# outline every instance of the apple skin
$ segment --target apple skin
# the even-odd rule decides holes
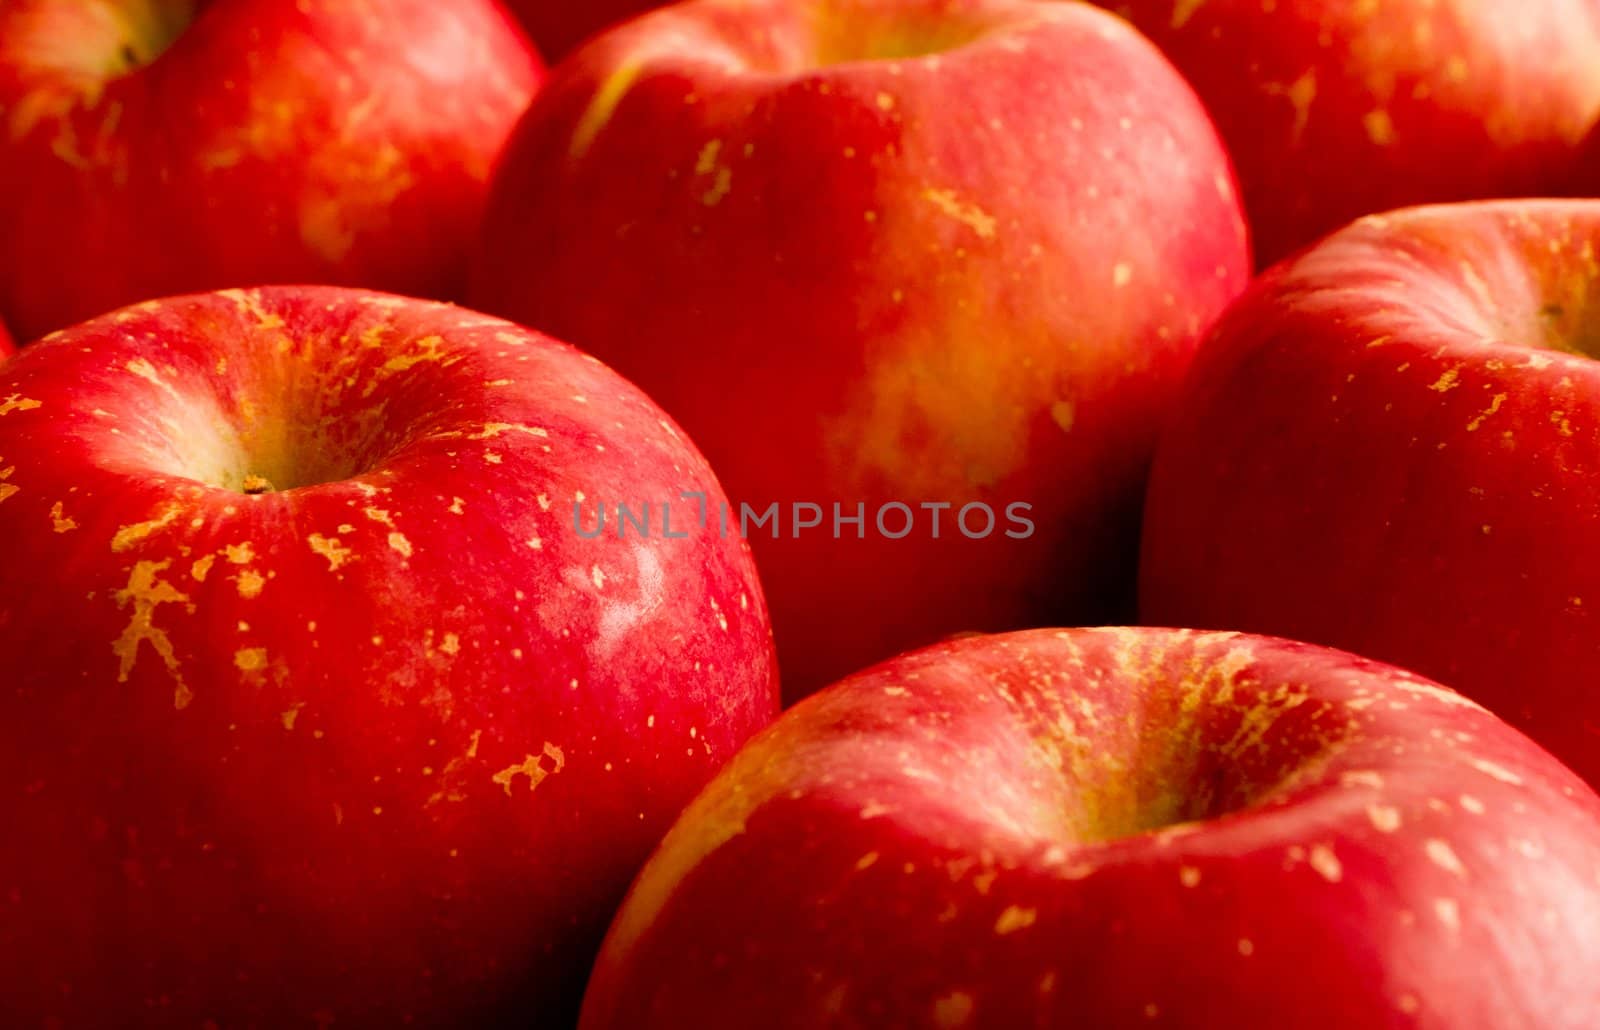
[[[1141,577],[1141,616],[1148,622],[1249,630],[1311,640],[1414,668],[1462,690],[1532,736],[1595,785],[1600,779],[1600,628],[1600,560],[1595,560],[1594,519],[1600,508],[1600,363],[1600,311],[1593,299],[1600,280],[1600,201],[1504,201],[1420,208],[1362,220],[1258,280],[1205,343],[1155,462],[1148,498]]]
[[[1093,6],[986,0],[877,0],[803,5],[763,0],[750,3],[689,2],[639,18],[595,40],[562,64],[511,140],[493,188],[484,246],[474,267],[474,303],[576,343],[630,376],[685,424],[739,504],[783,506],[782,540],[752,529],[790,700],[870,663],[961,631],[1131,619],[1139,502],[1158,427],[1203,331],[1247,281],[1249,248],[1226,157],[1194,94],[1143,38]],[[967,540],[953,519],[970,504],[1032,504],[1033,535]],[[879,536],[875,513],[898,501],[919,521],[905,540]],[[820,505],[826,525],[796,537],[787,514],[798,501]],[[865,530],[831,523],[836,503],[845,516],[866,509]],[[950,505],[935,540],[929,503]]]
[[[538,56],[494,0],[300,0],[211,0],[187,21],[180,0],[15,0],[0,10],[0,311],[23,341],[150,296],[269,282],[326,282],[453,299],[461,295],[468,251],[478,231],[492,162],[544,75]]]
[[[0,320],[0,360],[16,352],[16,347],[3,320]]]
[[[1235,160],[1260,261],[1264,267],[1362,215],[1414,204],[1492,197],[1539,196],[1559,192],[1573,164],[1576,144],[1600,114],[1600,8],[1588,0],[1546,0],[1528,5],[1489,0],[1095,0],[1127,17],[1177,65],[1204,100]]]
[[[559,61],[589,37],[603,29],[649,10],[664,6],[662,0],[590,0],[584,3],[564,2],[560,0],[505,0],[505,4],[529,33],[540,49],[552,62]]]
[[[860,673],[798,705],[740,752],[691,805],[644,868],[609,933],[585,998],[582,1030],[706,1025],[789,1027],[1371,1027],[1584,1028],[1600,1020],[1593,970],[1600,955],[1600,797],[1525,737],[1461,696],[1404,672],[1341,652],[1268,638],[1154,629],[1038,630],[943,644]]]
[[[742,742],[777,714],[775,663],[760,590],[747,548],[714,535],[585,540],[571,529],[572,498],[697,489],[722,496],[703,459],[650,400],[595,360],[520,327],[444,305],[335,288],[285,287],[171,299],[124,310],[35,343],[0,368],[0,531],[10,543],[0,573],[1,824],[0,1006],[10,1024],[249,1025],[499,1026],[573,1017],[592,955],[631,877],[682,807]],[[241,494],[247,473],[273,480],[276,492]]]

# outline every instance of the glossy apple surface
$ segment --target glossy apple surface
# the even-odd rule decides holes
[[[1249,249],[1226,158],[1195,96],[1147,42],[1118,20],[1089,6],[989,0],[866,0],[802,4],[765,0],[744,4],[692,2],[639,18],[591,43],[562,65],[507,147],[473,284],[480,305],[568,339],[618,367],[680,419],[713,462],[734,500],[759,514],[778,503],[782,525],[750,530],[773,612],[787,695],[796,698],[853,669],[956,632],[1059,621],[1100,623],[1130,612],[1139,501],[1157,429],[1201,333],[1246,281]],[[888,504],[905,504],[915,522],[903,539],[885,535],[876,517]],[[791,518],[794,504],[816,504],[823,524],[808,531]],[[1011,504],[1029,504],[1034,533],[1029,531],[1005,517]],[[908,513],[892,511],[882,527],[901,534]]]
[[[571,528],[574,497],[690,488],[721,496],[704,460],[652,402],[598,362],[537,334],[457,308],[357,291],[290,287],[185,297],[128,308],[32,345],[0,370],[0,666],[0,825],[0,1007],[10,1025],[524,1026],[571,1017],[595,948],[631,876],[682,807],[746,737],[774,717],[777,693],[769,627],[748,550],[712,535],[582,538]]]
[[[330,282],[452,298],[460,294],[467,249],[477,234],[492,163],[544,74],[538,58],[494,0],[200,0],[11,0],[0,7],[0,312],[24,341],[150,296],[269,282]]]
[[[641,874],[609,934],[585,1001],[583,1030],[707,1025],[783,1027],[1369,1027],[1590,1028],[1600,1019],[1593,971],[1600,956],[1600,798],[1535,744],[1477,706],[1426,680],[1337,651],[1257,637],[1154,630],[1041,630],[944,644],[856,675],[797,706],[742,751],[690,807]]]
[[[1575,146],[1600,113],[1600,8],[1587,0],[1541,0],[1535,3],[1462,0],[1096,0],[1126,16],[1176,63],[1206,103],[1236,163],[1260,261],[1266,265],[1363,215],[1406,205],[1479,198],[1545,195],[1560,190],[1573,164]]]
[[[1147,505],[1140,608],[1146,621],[1270,632],[1340,646],[1415,669],[1458,687],[1537,739],[1592,783],[1600,781],[1600,561],[1592,560],[1600,495],[1600,338],[1600,201],[1511,201],[1415,209],[1363,220],[1259,280],[1205,343],[1156,461]]]

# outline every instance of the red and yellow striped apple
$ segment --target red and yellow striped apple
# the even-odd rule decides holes
[[[696,0],[639,18],[589,44],[562,65],[511,140],[492,193],[487,239],[473,276],[478,303],[590,349],[639,383],[689,428],[739,504],[781,506],[782,526],[753,531],[790,696],[799,696],[852,669],[955,632],[1061,621],[1108,621],[1131,593],[1140,496],[1157,429],[1201,333],[1246,281],[1249,248],[1226,157],[1194,94],[1149,44],[1117,19],[1087,5],[989,0],[830,0],[818,2]],[[1027,503],[1035,527],[969,539],[956,523],[961,509],[985,503],[996,513]],[[792,505],[810,503],[822,511],[820,529],[791,526]],[[881,525],[910,535],[893,540],[874,522],[888,504],[908,506]],[[975,511],[965,526],[979,536],[987,522]]]
[[[1594,784],[1600,784],[1600,563],[1592,559],[1600,495],[1600,246],[1600,201],[1504,201],[1420,208],[1362,220],[1263,277],[1227,315],[1202,350],[1156,459],[1147,505],[1140,603],[1145,621],[1268,632],[1340,646],[1418,670],[1457,687],[1531,735]]]
[[[514,325],[443,305],[355,291],[285,287],[153,301],[54,335],[0,366],[0,666],[0,1008],[8,1025],[437,1026],[528,1025],[574,1013],[590,959],[631,876],[681,808],[748,736],[777,713],[771,637],[749,550],[713,534],[583,537],[572,530],[573,498],[720,490],[698,452],[646,396],[591,358]]]
[[[1543,195],[1561,189],[1573,164],[1576,144],[1600,114],[1600,8],[1589,0],[1541,0],[1531,3],[1470,0],[1095,0],[1131,19],[1182,71],[1205,102],[1235,160],[1261,263],[1277,260],[1359,216],[1405,205],[1501,196]]]
[[[1030,632],[960,641],[894,660],[803,701],[742,751],[689,808],[641,873],[607,938],[584,1001],[583,1030],[749,1027],[1188,1028],[1448,1028],[1586,1030],[1600,1024],[1600,797],[1525,737],[1461,696],[1404,672],[1336,651],[1259,637],[1145,629]]]
[[[495,0],[10,0],[0,6],[0,312],[26,340],[128,303],[170,293],[267,282],[332,282],[446,297],[459,295],[468,248],[478,232],[491,164],[544,74],[538,58]]]

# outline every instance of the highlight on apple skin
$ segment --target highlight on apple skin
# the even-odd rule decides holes
[[[32,339],[123,305],[161,295],[263,282],[328,282],[455,299],[461,294],[468,251],[478,233],[492,162],[545,74],[537,55],[495,0],[116,0],[13,0],[0,6],[0,311],[20,340]]]
[[[1472,696],[1536,739],[1593,784],[1600,784],[1600,562],[1594,561],[1594,518],[1600,507],[1600,362],[1600,201],[1507,201],[1427,207],[1363,219],[1258,280],[1204,344],[1155,461],[1148,497],[1141,576],[1143,621],[1260,631],[1337,646],[1416,669]]]
[[[1470,701],[1415,675],[1340,652],[1267,638],[1153,629],[1029,631],[940,645],[858,674],[798,705],[746,747],[690,806],[641,873],[608,936],[584,1002],[583,1030],[721,1026],[806,1027],[1408,1027],[1578,1030],[1600,1024],[1592,958],[1600,946],[1600,797],[1531,741]]]
[[[487,1026],[573,1018],[592,955],[631,877],[677,813],[743,741],[777,714],[777,685],[769,625],[748,547],[712,534],[580,537],[571,527],[574,498],[721,492],[699,452],[645,395],[590,357],[512,324],[445,305],[328,287],[277,287],[142,303],[42,340],[0,366],[0,535],[10,543],[0,570],[0,781],[13,787],[0,796],[0,1009],[10,1025],[96,1025],[108,1015],[174,1025]]]
[[[1540,0],[1534,3],[1467,0],[1094,0],[1126,17],[1153,40],[1193,84],[1217,125],[1236,163],[1261,265],[1275,262],[1357,217],[1407,205],[1564,192],[1577,156],[1577,144],[1600,115],[1600,8],[1587,0]]]
[[[1202,332],[1244,285],[1250,266],[1246,234],[1227,159],[1195,95],[1150,44],[1116,18],[1087,5],[989,0],[833,0],[812,4],[699,0],[643,16],[594,40],[562,64],[513,136],[493,188],[484,247],[474,267],[474,303],[569,340],[614,364],[684,423],[739,504],[814,502],[829,519],[867,512],[865,528],[834,522],[816,533],[757,532],[753,541],[773,612],[787,696],[794,699],[853,669],[958,632],[1131,616],[1139,504],[1156,432]],[[1036,533],[968,540],[952,522],[960,508],[982,502],[996,511],[1025,502]],[[872,532],[872,513],[898,502],[923,520],[907,539]],[[938,538],[931,519],[923,504],[947,508]]]

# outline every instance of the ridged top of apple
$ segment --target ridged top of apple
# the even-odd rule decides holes
[[[447,305],[362,291],[319,287],[279,287],[235,290],[146,302],[43,338],[6,369],[10,398],[5,411],[53,408],[37,442],[81,444],[86,459],[136,475],[182,479],[209,490],[262,494],[394,476],[400,466],[427,460],[447,467],[475,461],[497,465],[523,451],[550,453],[551,428],[590,419],[585,387],[622,393],[605,404],[654,407],[596,360],[508,322]],[[557,406],[540,396],[532,409],[527,376],[571,379]],[[678,436],[662,421],[656,430]]]
[[[601,36],[579,50],[604,63],[607,55],[631,51],[630,65],[671,58],[756,75],[796,76],[831,66],[873,61],[900,62],[924,60],[936,65],[942,56],[980,42],[1015,48],[1018,41],[1005,39],[1007,32],[1036,23],[1082,20],[1083,12],[1070,8],[1054,10],[1021,0],[874,0],[837,0],[800,4],[774,0],[756,0],[735,5],[700,0],[655,11]]]
[[[1595,358],[1600,352],[1600,201],[1551,199],[1486,201],[1415,207],[1360,219],[1263,277],[1240,309],[1271,305],[1301,322],[1356,323],[1370,330],[1373,348],[1393,344],[1506,347],[1508,360],[1547,362],[1551,358],[1526,354],[1529,349]]]
[[[605,533],[592,545],[574,531],[577,506],[677,499],[681,490],[702,490],[713,507],[722,497],[702,456],[649,398],[595,359],[525,328],[449,305],[334,287],[268,287],[150,301],[45,337],[0,367],[0,525],[55,528],[29,560],[55,570],[81,547],[106,552],[127,569],[125,587],[89,591],[135,613],[113,644],[125,680],[139,662],[142,642],[154,643],[176,686],[176,708],[186,708],[194,678],[153,620],[159,605],[190,599],[173,581],[202,589],[214,567],[226,570],[245,600],[292,590],[285,582],[316,573],[325,591],[364,582],[383,605],[401,604],[407,581],[451,574],[454,552],[466,539],[495,552],[496,575],[524,580],[523,593],[539,596],[533,581],[548,577],[602,592],[624,575],[646,586],[693,574],[694,557],[673,568],[653,550],[678,542],[653,538],[631,548]],[[714,563],[749,561],[744,543],[696,533],[683,554],[717,553]],[[7,611],[27,574],[0,577],[0,624],[23,640],[26,632]],[[608,541],[627,555],[625,573],[570,556]],[[630,621],[611,619],[601,649],[614,654]],[[259,671],[241,651],[242,672]],[[745,589],[745,611],[761,607]]]
[[[734,763],[722,781],[741,789],[705,796],[660,864],[676,866],[685,852],[703,853],[757,809],[797,788],[806,796],[848,806],[867,796],[886,818],[904,808],[925,810],[929,826],[946,823],[951,844],[974,832],[1000,856],[1045,855],[1046,864],[1077,877],[1120,852],[1201,832],[1208,821],[1245,844],[1282,819],[1340,818],[1378,800],[1476,770],[1486,788],[1520,779],[1513,769],[1555,765],[1524,739],[1507,756],[1470,747],[1476,730],[1495,724],[1493,716],[1465,697],[1407,672],[1310,645],[1230,634],[1142,629],[1043,630],[975,637],[915,652],[854,676],[802,704]],[[1291,801],[1313,798],[1316,815],[1292,810]]]
[[[1468,1026],[1583,1025],[1594,1010],[1591,965],[1551,962],[1556,951],[1592,952],[1600,904],[1600,798],[1538,747],[1469,700],[1417,676],[1339,651],[1258,636],[1144,628],[1032,631],[955,641],[895,659],[804,700],[745,748],[686,811],[640,876],[611,930],[590,984],[584,1027],[688,1026],[712,999],[729,1025],[1135,1026],[1159,1018],[1170,1026]],[[1464,984],[1459,973],[1468,954],[1479,978]]]

